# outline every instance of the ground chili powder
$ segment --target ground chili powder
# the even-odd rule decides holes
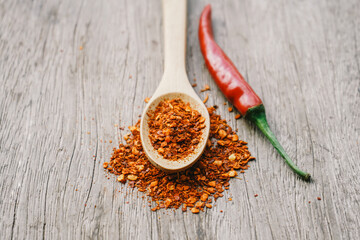
[[[184,103],[179,97],[174,99],[161,101],[152,113],[149,114],[148,127],[149,125],[149,138],[155,150],[166,159],[171,160],[179,160],[183,159],[190,154],[193,153],[201,139],[202,131],[205,127],[205,119],[198,111],[191,108],[189,103]]]
[[[201,157],[195,165],[185,171],[174,174],[168,174],[156,168],[150,163],[145,154],[141,145],[139,125],[140,121],[134,126],[129,127],[131,133],[124,136],[127,144],[120,144],[118,149],[114,148],[110,162],[106,162],[102,165],[108,172],[118,175],[117,180],[122,183],[128,182],[129,186],[138,189],[138,191],[146,193],[155,203],[155,207],[150,210],[154,211],[164,208],[177,208],[181,207],[185,212],[189,207],[192,213],[198,213],[206,208],[212,208],[212,201],[223,196],[224,189],[229,189],[229,179],[238,175],[237,170],[244,170],[248,168],[248,161],[254,159],[249,152],[245,142],[238,139],[238,137],[228,124],[217,115],[214,107],[208,108],[211,121],[210,134],[206,149]]]

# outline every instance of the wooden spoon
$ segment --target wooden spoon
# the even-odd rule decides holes
[[[149,102],[142,115],[140,126],[140,134],[143,148],[150,162],[160,169],[167,172],[175,172],[183,170],[190,167],[199,159],[205,148],[209,136],[210,124],[210,119],[208,111],[204,104],[195,92],[189,82],[187,75],[185,66],[186,44],[186,24],[187,0],[163,0],[163,13],[164,31],[165,53],[164,73],[161,81],[157,89]],[[167,99],[173,99],[176,98],[181,98],[185,103],[189,103],[191,107],[199,112],[205,119],[205,127],[202,132],[202,139],[193,153],[182,159],[176,161],[164,159],[154,148],[151,143],[149,138],[148,115],[148,111],[153,111],[162,100]]]

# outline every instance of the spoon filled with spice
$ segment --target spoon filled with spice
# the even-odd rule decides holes
[[[186,16],[187,0],[163,0],[164,47],[164,56],[165,56],[163,77],[158,87],[146,107],[142,115],[140,126],[140,135],[143,148],[150,162],[160,169],[167,172],[176,172],[184,170],[190,167],[199,159],[205,148],[209,137],[210,125],[210,118],[206,107],[202,101],[195,92],[190,84],[187,76],[185,64],[186,46]]]

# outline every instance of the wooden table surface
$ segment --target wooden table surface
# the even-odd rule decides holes
[[[262,0],[188,0],[187,72],[191,81],[195,78],[198,85],[195,89],[202,99],[206,96],[199,90],[206,84],[210,85],[208,105],[219,105],[218,112],[239,130],[240,139],[248,141],[250,150],[257,159],[241,179],[231,179],[231,188],[217,202],[217,206],[197,215],[170,210],[151,212],[141,193],[117,182],[113,176],[107,178],[102,166],[127,131],[120,131],[116,125],[126,127],[136,122],[145,105],[144,98],[151,96],[162,76],[163,66],[162,12],[161,1],[121,0],[94,1],[54,0],[15,1],[0,0],[0,227],[1,239],[251,239],[360,239],[360,151],[359,147],[360,113],[360,1]],[[236,120],[223,104],[225,99],[209,75],[199,49],[197,33],[199,14],[208,2],[212,3],[214,32],[216,39],[263,100],[266,107],[269,124],[289,154],[300,167],[310,172],[315,180],[311,183],[303,182],[293,174],[270,144],[254,126],[242,119]]]

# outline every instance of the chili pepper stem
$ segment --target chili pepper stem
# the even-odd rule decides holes
[[[266,118],[265,109],[263,104],[256,106],[248,109],[247,114],[246,112],[245,118],[256,124],[256,125],[268,139],[274,147],[284,159],[286,164],[297,174],[306,181],[309,181],[311,177],[309,173],[304,172],[297,167],[296,165],[290,158],[278,141],[276,137],[270,129]]]

